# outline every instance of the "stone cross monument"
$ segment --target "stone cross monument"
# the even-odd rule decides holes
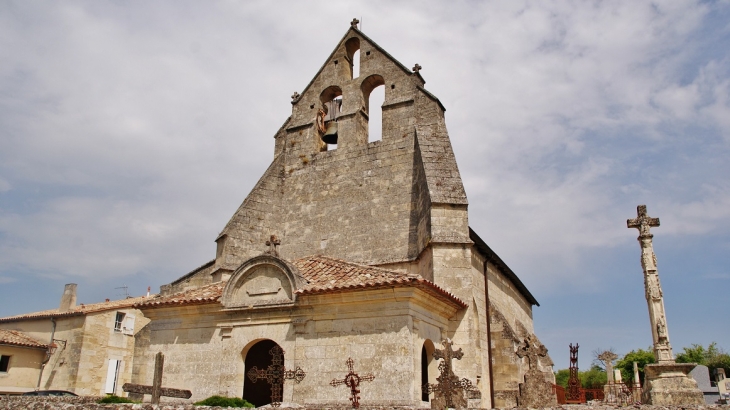
[[[627,220],[627,228],[637,228],[639,232],[638,240],[641,247],[641,263],[644,273],[645,295],[648,305],[650,321],[652,327],[653,347],[656,363],[674,363],[674,358],[669,340],[663,296],[657,271],[657,262],[652,243],[653,235],[650,231],[650,227],[656,227],[660,225],[659,218],[648,217],[645,205],[638,205],[637,210],[637,218]]]
[[[657,271],[657,261],[654,253],[650,228],[659,226],[659,219],[648,217],[646,205],[638,205],[637,210],[637,218],[627,219],[627,227],[639,229],[639,241],[641,248],[641,263],[644,275],[645,293],[648,306],[653,340],[653,346],[656,363],[645,366],[645,379],[642,396],[642,403],[653,405],[675,405],[704,404],[704,395],[699,389],[695,380],[688,375],[697,364],[691,363],[675,363],[669,340],[663,297]]]

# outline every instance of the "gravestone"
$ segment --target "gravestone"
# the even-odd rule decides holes
[[[331,386],[336,387],[343,384],[350,388],[351,392],[350,400],[353,408],[359,408],[360,404],[359,405],[360,394],[359,386],[361,381],[372,381],[375,377],[371,374],[360,376],[354,371],[354,361],[350,357],[346,362],[349,372],[344,379],[336,380],[338,379],[333,379],[330,383]]]
[[[155,366],[152,386],[129,383],[125,383],[122,387],[123,391],[141,396],[148,394],[152,396],[151,401],[152,404],[159,404],[160,396],[189,399],[192,395],[192,391],[188,390],[161,387],[164,363],[164,356],[162,352],[158,352],[155,357]]]
[[[440,372],[436,384],[427,384],[422,387],[427,394],[434,393],[434,398],[431,402],[431,408],[440,410],[446,408],[463,409],[467,409],[467,393],[476,394],[479,390],[468,379],[464,378],[460,380],[453,372],[452,363],[453,358],[459,360],[464,356],[461,348],[455,351],[451,348],[453,344],[449,338],[442,342],[444,349],[435,349],[432,356],[436,359],[443,359],[438,367]]]
[[[675,405],[704,404],[704,398],[702,393],[697,387],[697,383],[688,375],[696,365],[692,363],[676,363],[673,356],[669,338],[663,295],[658,276],[657,259],[654,252],[650,228],[660,226],[659,218],[648,217],[646,205],[638,205],[637,210],[637,218],[627,219],[627,227],[639,229],[638,239],[641,249],[641,264],[644,275],[645,296],[647,301],[653,341],[653,347],[656,363],[646,365],[644,369],[645,377],[645,382],[642,394],[642,403],[653,405]]]
[[[540,357],[547,357],[547,348],[538,342],[531,336],[522,341],[517,349],[516,355],[521,358],[528,357],[528,370],[524,376],[524,382],[519,384],[518,406],[525,408],[538,408],[549,407],[557,405],[557,398],[552,386],[552,381],[548,379],[545,373],[539,370],[538,361]]]
[[[697,382],[699,390],[703,393],[706,404],[716,404],[720,397],[718,388],[712,385],[708,367],[703,365],[698,365],[690,372],[690,376]]]

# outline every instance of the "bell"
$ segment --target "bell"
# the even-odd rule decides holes
[[[322,137],[322,140],[327,144],[337,144],[338,139],[337,130],[338,126],[336,121],[331,121],[328,125],[326,131]]]

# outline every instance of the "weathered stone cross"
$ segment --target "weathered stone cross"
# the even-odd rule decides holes
[[[423,68],[418,64],[416,63],[412,69],[413,72],[418,72]]]
[[[357,26],[360,22],[357,18],[353,18],[353,19],[350,24],[352,28],[357,28]]]
[[[336,387],[341,384],[344,384],[351,389],[351,396],[350,400],[352,403],[353,408],[359,408],[359,395],[360,391],[358,388],[361,381],[372,381],[375,377],[371,374],[367,374],[361,377],[354,370],[354,362],[350,357],[346,362],[350,372],[342,380],[333,379],[330,383],[331,386]]]
[[[527,357],[529,363],[527,368],[537,370],[538,368],[538,358],[547,356],[547,349],[544,345],[540,345],[533,340],[532,336],[528,337],[530,338],[525,338],[523,342],[518,346],[516,354],[519,358]]]
[[[190,399],[189,398],[193,395],[190,390],[186,390],[161,387],[164,362],[164,356],[162,352],[158,352],[155,357],[155,366],[152,386],[142,385],[129,383],[125,383],[122,387],[123,391],[130,393],[141,394],[141,395],[148,394],[152,395],[151,402],[153,404],[159,404],[160,396]]]
[[[273,256],[279,256],[278,247],[279,246],[281,242],[276,235],[271,235],[269,241],[268,239],[265,243],[268,247],[269,245],[269,249],[266,253],[270,254]]]
[[[657,363],[675,363],[669,339],[662,293],[657,270],[656,256],[653,250],[651,228],[660,226],[659,218],[652,218],[647,215],[646,205],[638,205],[637,210],[637,218],[627,219],[627,227],[639,229],[638,239],[641,249],[641,264],[643,268],[645,291],[649,312],[652,331],[654,355]]]
[[[614,382],[613,361],[617,359],[618,355],[609,350],[607,350],[596,357],[604,363],[606,370],[607,380],[609,384]]]
[[[290,370],[286,370],[283,364],[283,356],[284,352],[282,348],[277,345],[272,348],[269,352],[272,356],[272,364],[265,369],[259,369],[255,366],[250,369],[248,373],[249,379],[255,383],[260,379],[265,380],[271,387],[271,392],[272,407],[278,407],[281,405],[283,384],[286,379],[293,379],[297,383],[301,382],[307,374],[298,366],[294,371]]]
[[[292,104],[296,103],[300,98],[301,97],[299,93],[295,91],[291,97],[292,99]]]
[[[453,372],[451,360],[456,359],[460,360],[464,355],[460,347],[456,352],[452,348],[453,343],[448,339],[441,341],[445,349],[441,350],[435,349],[432,356],[436,359],[443,359],[439,366],[440,374],[436,384],[427,384],[422,388],[427,394],[434,393],[435,397],[431,404],[431,409],[441,409],[446,408],[467,409],[467,402],[465,396],[465,392],[478,392],[478,389],[472,385],[471,381],[465,378],[460,380]]]

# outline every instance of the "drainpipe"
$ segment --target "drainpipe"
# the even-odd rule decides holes
[[[485,292],[486,315],[487,329],[487,350],[489,353],[489,360],[488,364],[489,374],[489,380],[491,407],[495,409],[495,404],[494,383],[492,359],[491,340],[491,328],[490,323],[491,321],[489,311],[490,306],[488,286],[488,261],[485,259],[484,266]]]
[[[36,390],[40,390],[41,381],[43,372],[46,365],[49,361],[51,356],[51,351],[55,334],[56,327],[56,323],[55,318],[51,318],[52,326],[52,330],[50,339],[45,358],[41,364],[39,376],[37,383]]]

